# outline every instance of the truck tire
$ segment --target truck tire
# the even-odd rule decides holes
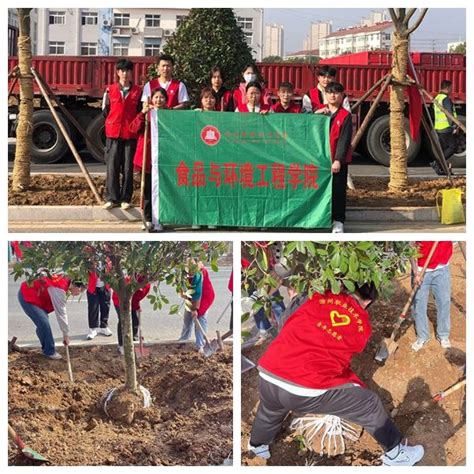
[[[105,161],[105,130],[104,132],[105,126],[104,118],[100,112],[97,116],[92,119],[87,128],[86,132],[89,138],[86,138],[86,142],[89,153],[93,156],[93,158],[102,163],[106,162]],[[96,148],[104,151],[100,154],[96,152]]]
[[[369,127],[366,137],[366,145],[367,151],[372,159],[385,166],[390,166],[390,128],[389,117],[388,115],[384,115],[373,121]],[[408,151],[407,164],[413,162],[419,153],[421,141],[414,141],[411,137],[409,131],[409,124],[408,119],[405,118],[405,132],[407,143],[407,153]]]
[[[32,157],[32,163],[43,164],[47,164],[57,162],[66,154],[69,149],[68,145],[53,117],[49,110],[38,110],[33,113]],[[71,128],[66,118],[60,114],[58,114],[68,134],[72,137]]]

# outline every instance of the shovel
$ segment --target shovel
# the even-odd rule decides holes
[[[150,352],[149,349],[145,348],[143,342],[144,339],[142,335],[141,316],[141,310],[137,310],[138,326],[139,347],[135,349],[135,353],[138,358],[148,357]]]
[[[439,392],[433,397],[432,402],[436,403],[442,400],[449,395],[454,392],[466,385],[466,379],[464,378],[453,385],[447,389],[443,391]]]
[[[217,338],[210,341],[208,351],[209,356],[205,354],[207,358],[208,357],[209,357],[213,354],[219,350],[223,350],[224,348],[223,341],[229,337],[233,334],[233,330],[229,330],[229,331],[225,333],[221,336],[219,331],[216,331],[217,337]]]
[[[211,357],[216,351],[219,347],[219,346],[216,340],[216,342],[215,347],[213,347],[202,327],[199,321],[198,317],[197,317],[193,319],[196,325],[196,326],[204,337],[206,343],[203,348],[204,356],[207,357]]]
[[[38,461],[43,462],[47,462],[47,459],[32,449],[26,446],[22,439],[19,437],[9,423],[8,426],[8,432],[10,437],[14,443],[25,457],[29,459]]]
[[[398,347],[398,342],[395,341],[402,323],[405,321],[407,313],[411,305],[418,288],[415,284],[406,303],[396,323],[395,324],[390,337],[383,340],[376,353],[375,357],[375,361],[380,364],[383,365],[390,355],[396,351]],[[421,279],[423,279],[424,275],[434,253],[438,245],[438,242],[434,242],[420,274]]]
[[[69,379],[71,383],[74,383],[74,380],[73,375],[71,362],[70,358],[69,347],[68,345],[65,345],[66,355],[68,370]]]

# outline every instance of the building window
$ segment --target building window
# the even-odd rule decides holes
[[[160,27],[161,15],[151,14],[146,14],[145,17],[145,26],[148,27],[154,27],[152,28]]]
[[[182,22],[187,18],[187,15],[177,15],[176,18],[176,27],[179,27]]]
[[[252,32],[244,32],[244,34],[247,44],[251,45],[253,40],[253,36]]]
[[[237,17],[237,23],[239,27],[245,30],[251,30],[253,27],[253,18],[239,17]]]
[[[65,23],[65,18],[66,12],[64,11],[50,11],[49,14],[49,24],[57,24],[64,25]]]
[[[158,56],[160,52],[160,43],[158,42],[149,42],[149,40],[145,40],[144,45],[144,52],[145,56]]]
[[[94,12],[82,12],[82,25],[97,25],[98,23],[98,13]]]
[[[119,14],[114,14],[114,26],[119,27],[129,27],[130,25],[130,14],[125,14],[117,13]]]
[[[52,55],[64,55],[65,53],[65,42],[53,41],[48,43],[49,47],[49,54]]]
[[[86,56],[92,56],[97,55],[97,45],[98,44],[94,43],[83,42],[82,44],[81,42],[81,55]]]
[[[113,45],[113,55],[116,56],[128,56],[129,46],[129,41],[125,41],[121,42],[114,42]]]

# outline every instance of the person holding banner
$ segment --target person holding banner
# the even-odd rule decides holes
[[[124,210],[130,209],[133,191],[133,158],[136,147],[136,135],[129,130],[130,123],[140,109],[140,103],[141,89],[138,85],[132,84],[133,63],[126,59],[120,59],[116,65],[116,73],[119,79],[116,83],[109,85],[104,94],[102,107],[105,123],[106,147],[105,151],[106,173],[106,188],[104,209],[108,210],[119,205]],[[122,173],[122,180],[119,178]]]
[[[294,89],[293,85],[289,82],[282,82],[279,86],[277,94],[279,98],[279,102],[271,107],[272,111],[276,113],[301,113],[301,106],[293,102],[293,97]]]
[[[244,82],[240,83],[238,88],[234,90],[233,95],[234,106],[237,108],[242,105],[246,104],[248,100],[247,92],[247,88],[249,83],[257,83],[260,85],[260,89],[261,93],[259,105],[264,106],[262,105],[271,106],[272,104],[271,96],[269,90],[262,87],[258,77],[258,70],[255,64],[247,64],[242,72]]]
[[[142,102],[143,105],[141,110],[130,125],[130,130],[138,135],[138,139],[137,146],[133,162],[136,171],[141,172],[143,165],[143,159],[145,155],[145,177],[144,200],[144,207],[145,223],[142,230],[161,232],[164,227],[159,223],[154,226],[152,222],[152,190],[151,167],[151,133],[147,133],[147,143],[145,144],[145,136],[146,116],[152,110],[167,109],[168,96],[165,89],[159,87],[151,92],[151,104],[146,101]],[[148,119],[148,124],[151,122]]]
[[[189,97],[186,87],[183,82],[173,78],[173,72],[174,60],[171,55],[162,54],[157,58],[158,64],[158,69],[159,77],[151,80],[145,84],[143,89],[142,102],[149,102],[152,91],[160,87],[166,90],[168,96],[167,107],[170,109],[187,109],[189,104]]]
[[[216,101],[215,106],[215,111],[226,111],[231,112],[235,110],[232,92],[224,86],[225,78],[223,72],[221,68],[216,66],[211,69],[210,74],[210,82],[213,94]]]
[[[262,94],[262,87],[260,83],[256,81],[252,82],[249,82],[246,87],[246,103],[240,103],[234,112],[250,113],[259,113],[264,115],[272,112],[270,105],[262,104],[261,100]]]
[[[351,161],[352,157],[351,141],[352,133],[352,115],[343,107],[344,93],[344,89],[343,85],[337,82],[332,82],[326,88],[326,98],[328,110],[328,115],[330,115],[330,145],[332,161],[331,172],[332,170],[332,216],[333,222],[332,233],[343,233],[346,210],[346,196],[348,169],[348,165]]]

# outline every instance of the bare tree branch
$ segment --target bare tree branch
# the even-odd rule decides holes
[[[407,34],[408,35],[410,35],[412,33],[419,27],[425,16],[428,11],[428,10],[426,7],[424,10],[423,8],[420,14],[420,15],[415,23],[412,27],[408,29]]]
[[[416,12],[416,8],[411,8],[406,11],[405,20],[408,28],[408,25],[411,18],[414,14]]]
[[[397,31],[399,30],[401,25],[400,26],[399,18],[397,13],[399,9],[388,8],[389,12],[389,13],[396,30]]]

